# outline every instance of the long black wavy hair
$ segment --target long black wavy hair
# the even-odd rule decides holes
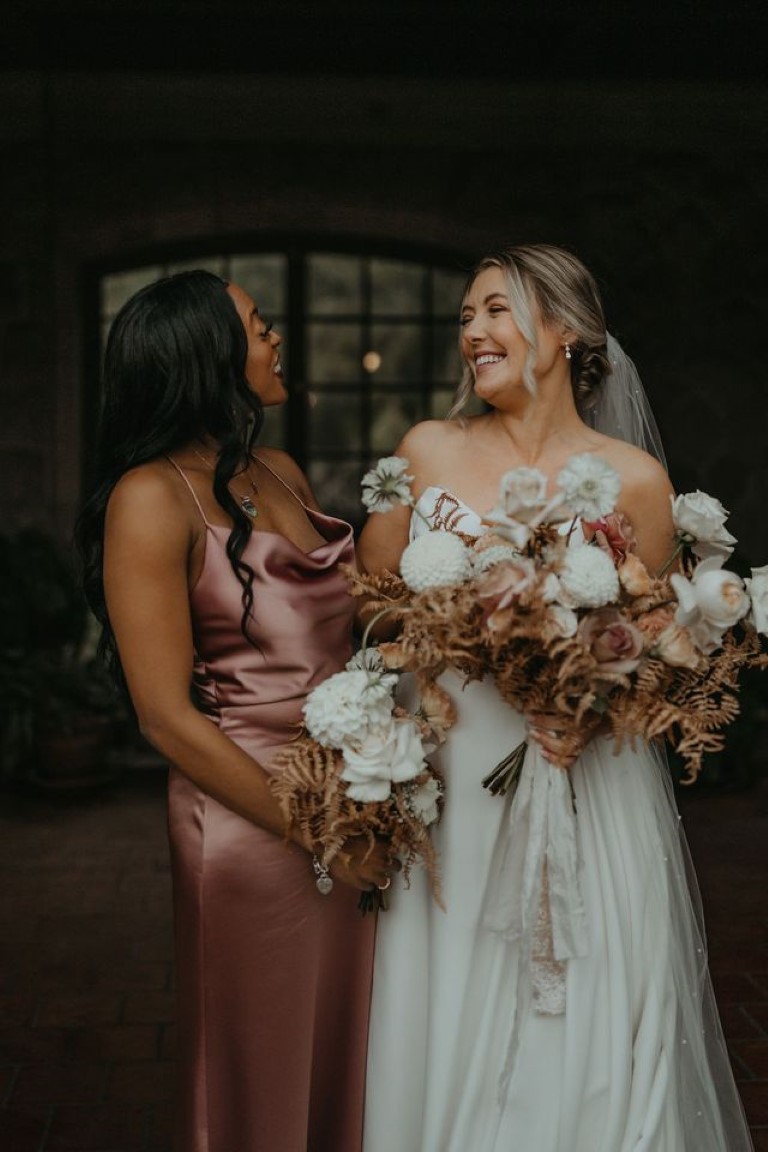
[[[241,629],[248,640],[247,626],[253,604],[253,569],[241,559],[252,530],[251,523],[229,491],[229,480],[247,465],[263,421],[263,406],[246,381],[247,335],[224,280],[204,270],[178,273],[145,286],[124,304],[111,325],[104,359],[102,404],[93,484],[78,519],[74,536],[81,559],[85,597],[102,627],[100,651],[120,686],[126,686],[106,606],[103,579],[105,509],[115,485],[125,473],[141,464],[171,454],[195,438],[210,437],[221,446],[213,481],[214,497],[234,523],[225,548],[231,565],[243,589]]]

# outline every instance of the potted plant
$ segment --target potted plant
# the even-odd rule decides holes
[[[90,784],[111,776],[106,755],[116,724],[124,718],[126,712],[100,663],[93,658],[91,630],[94,622],[81,591],[74,564],[68,551],[50,536],[29,529],[11,537],[0,537],[0,770],[4,779],[49,783]]]

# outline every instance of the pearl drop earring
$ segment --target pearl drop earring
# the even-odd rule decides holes
[[[570,361],[572,358],[572,354],[570,344],[566,342],[564,347],[565,355],[566,360]]]

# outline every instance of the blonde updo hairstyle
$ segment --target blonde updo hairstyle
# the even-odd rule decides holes
[[[504,272],[513,320],[530,348],[523,373],[524,383],[531,393],[535,393],[536,383],[533,370],[537,354],[535,305],[542,323],[576,333],[577,338],[571,345],[570,374],[575,403],[581,414],[596,403],[602,381],[611,371],[607,350],[607,335],[602,302],[594,279],[583,263],[566,250],[547,244],[519,245],[488,255],[479,262],[470,274],[464,294],[464,298],[478,275],[488,268],[498,267]],[[473,393],[474,378],[470,367],[465,363],[463,375],[449,418],[458,416]]]

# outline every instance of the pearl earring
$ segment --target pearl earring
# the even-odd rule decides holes
[[[572,358],[572,354],[570,344],[566,342],[564,347],[565,355],[566,360],[570,361]]]

